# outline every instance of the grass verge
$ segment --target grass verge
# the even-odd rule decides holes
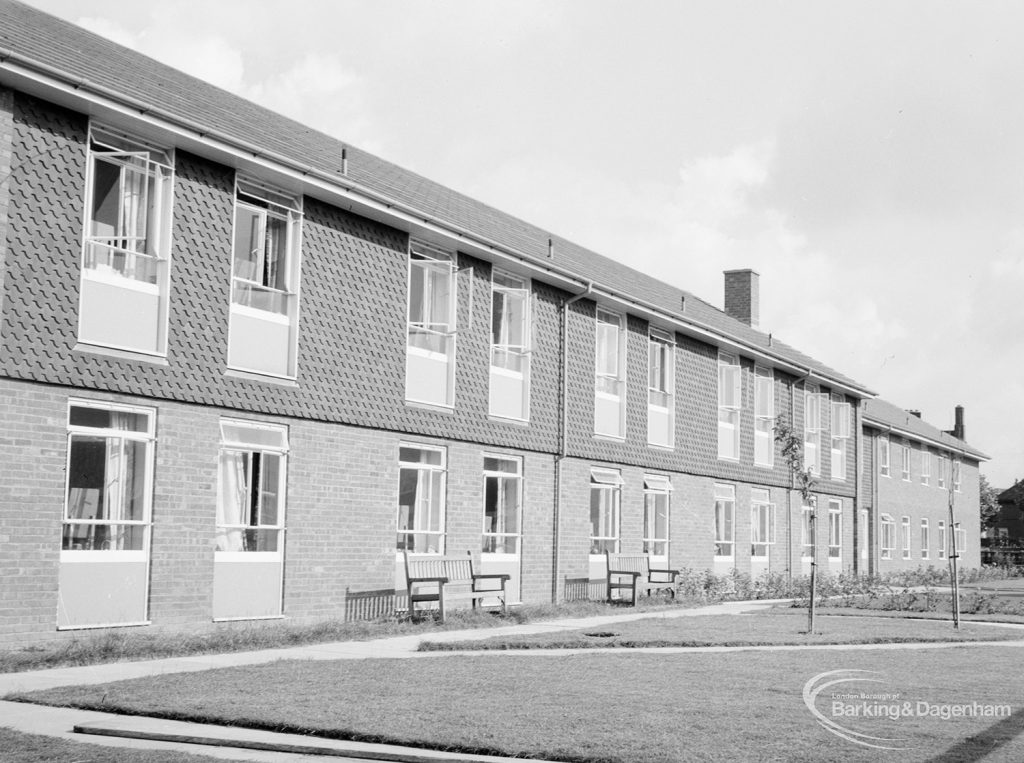
[[[1008,646],[954,646],[942,648],[875,650],[821,650],[703,654],[596,653],[548,656],[517,652],[472,656],[433,656],[416,659],[278,663],[188,674],[176,674],[95,686],[62,688],[15,697],[23,701],[448,750],[595,763],[763,760],[879,760],[878,753],[836,737],[820,725],[802,699],[807,682],[838,668],[873,672],[871,691],[899,694],[899,701],[930,706],[975,703],[1010,707],[1010,718],[908,716],[896,718],[836,718],[850,729],[901,740],[900,763],[935,760],[1024,760],[1024,685],[1007,678],[1007,665],[1018,663],[1023,650]],[[814,706],[828,718],[836,715],[824,697]]]
[[[23,733],[6,728],[0,727],[0,748],[3,760],[21,763],[53,763],[57,761],[72,761],[76,763],[211,763],[221,759],[182,752],[107,746],[74,741],[42,735]]]
[[[806,615],[775,609],[762,614],[661,618],[653,618],[570,631],[451,641],[423,641],[419,651],[454,651],[607,648],[691,647],[795,645],[877,644],[894,643],[1024,640],[1024,632],[983,626],[965,627],[958,631],[949,624],[931,621],[863,618],[817,616],[815,634],[806,634]]]

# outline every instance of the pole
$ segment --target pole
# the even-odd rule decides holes
[[[960,629],[960,613],[958,567],[957,561],[958,557],[958,551],[956,541],[956,530],[954,522],[954,492],[953,477],[951,468],[949,491],[948,510],[949,520],[948,524],[949,530],[949,555],[951,574],[952,611],[953,622],[955,631]]]
[[[817,541],[816,532],[816,523],[817,501],[812,498],[811,503],[810,530],[810,538],[812,542],[812,549],[810,579],[809,603],[808,616],[808,636],[813,635],[815,630],[816,594]]]

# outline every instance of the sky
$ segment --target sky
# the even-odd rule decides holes
[[[952,429],[954,405],[964,405],[967,441],[993,458],[981,470],[997,488],[1024,477],[1024,49],[1024,4],[1012,2],[735,2],[566,0],[295,0],[287,4],[262,0],[30,0],[31,4],[259,103],[722,306],[724,269],[751,267],[760,273],[760,327],[944,429]]]

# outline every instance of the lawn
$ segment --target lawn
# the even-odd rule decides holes
[[[1009,705],[1014,713],[1009,719],[916,717],[843,721],[847,726],[873,735],[905,738],[899,761],[957,760],[1016,761],[1024,760],[1024,687],[1008,665],[1018,664],[1024,653],[1022,647],[955,645],[943,648],[846,650],[824,649],[704,654],[598,653],[546,656],[513,651],[475,656],[424,655],[418,658],[322,662],[289,662],[37,692],[18,699],[103,710],[439,748],[602,763],[759,760],[878,760],[878,754],[835,736],[818,725],[802,698],[805,684],[819,674],[840,669],[878,671],[872,691],[898,693],[901,701],[934,705],[979,703]],[[828,701],[823,696],[815,707],[829,714]]]
[[[1024,640],[1024,630],[964,624],[958,632],[951,623],[920,620],[881,619],[872,617],[840,617],[817,615],[814,634],[806,634],[807,617],[805,612],[795,612],[791,609],[776,609],[763,613],[744,615],[720,615],[696,617],[653,618],[570,631],[454,641],[424,641],[420,651],[541,649],[560,648],[606,648],[748,646],[807,644],[856,644],[967,641]]]
[[[223,759],[171,751],[153,751],[82,743],[41,735],[23,733],[0,727],[0,748],[3,760],[21,763],[53,763],[57,761],[72,761],[76,763],[212,763]]]

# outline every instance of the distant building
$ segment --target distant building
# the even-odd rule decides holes
[[[986,534],[987,546],[993,551],[998,549],[1024,551],[1024,482],[1018,481],[1011,487],[998,494],[999,512],[990,524]]]

